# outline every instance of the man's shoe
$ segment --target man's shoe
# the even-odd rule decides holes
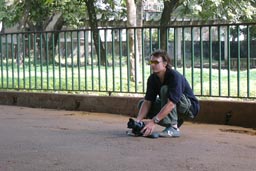
[[[177,128],[172,127],[169,127],[165,128],[160,134],[159,132],[159,137],[180,137],[180,130]]]

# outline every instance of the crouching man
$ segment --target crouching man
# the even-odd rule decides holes
[[[166,128],[161,132],[159,134],[160,137],[180,137],[180,132],[179,128],[183,122],[182,118],[186,117],[193,118],[198,114],[200,108],[199,103],[192,90],[188,82],[182,74],[172,68],[170,58],[167,52],[162,50],[157,50],[151,54],[151,57],[149,63],[151,68],[153,72],[149,77],[147,83],[147,88],[145,96],[143,100],[139,102],[138,106],[140,110],[137,116],[137,122],[142,122],[144,118],[152,119],[148,121],[145,121],[145,125],[141,131],[144,136],[150,136],[154,131],[156,123]]]

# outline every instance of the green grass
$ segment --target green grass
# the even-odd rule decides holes
[[[256,73],[256,69],[251,69],[249,72],[249,78],[247,75],[247,71],[240,71],[238,76],[238,71],[230,71],[229,75],[227,70],[223,69],[220,71],[216,69],[212,69],[211,72],[211,76],[209,73],[209,69],[203,69],[202,71],[199,69],[194,69],[193,77],[193,81],[192,78],[192,72],[188,70],[185,75],[188,80],[192,86],[195,93],[195,94],[209,96],[217,96],[224,97],[228,96],[241,97],[256,97],[256,88],[255,90],[256,83],[256,79],[255,75]],[[181,68],[180,70],[179,68],[180,72],[182,72]]]
[[[146,88],[147,77],[149,76],[150,72],[149,66],[145,66],[144,73],[142,75],[142,68],[138,73],[140,78],[138,79],[136,83],[130,80],[129,73],[126,66],[110,66],[106,67],[102,66],[90,65],[79,67],[63,67],[51,65],[47,66],[21,65],[20,66],[16,65],[3,65],[0,70],[0,89],[35,91],[44,91],[57,92],[61,91],[66,92],[80,93],[91,92],[108,92],[128,94],[142,94],[145,92]],[[238,72],[236,71],[230,71],[230,75],[228,75],[228,71],[224,69],[220,71],[216,69],[211,69],[211,76],[209,69],[205,68],[202,70],[198,68],[194,68],[192,73],[192,68],[186,68],[184,73],[182,68],[177,68],[178,71],[184,74],[192,87],[196,95],[201,96],[235,97],[246,97],[256,98],[256,69],[249,70],[250,78],[247,77],[248,72],[246,70]]]

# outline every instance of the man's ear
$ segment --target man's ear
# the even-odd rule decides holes
[[[168,63],[167,65],[167,61],[162,62],[164,63],[165,67],[167,67]]]

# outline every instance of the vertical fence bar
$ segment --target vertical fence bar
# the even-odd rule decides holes
[[[212,26],[210,26],[209,29],[209,95],[212,96]]]
[[[130,64],[130,49],[129,42],[130,44],[129,39],[129,29],[126,29],[126,39],[127,53],[127,80],[128,88],[128,92],[130,92],[130,80],[131,82],[130,77],[131,77],[130,72],[131,67]]]
[[[222,88],[221,90],[222,84],[222,76],[221,72],[222,66],[221,68],[222,63],[222,59],[220,58],[222,58],[221,43],[221,28],[222,27],[218,26],[218,41],[219,49],[218,47],[219,51],[219,55],[218,66],[218,84],[219,92],[219,96],[221,96],[222,92],[221,94]]]
[[[45,54],[46,60],[46,79],[47,84],[46,87],[47,85],[47,89],[48,91],[50,87],[49,82],[50,84],[49,75],[49,39],[47,31],[45,34],[45,40],[44,44],[45,42],[46,53],[45,51],[46,56]]]
[[[73,90],[73,66],[72,68],[73,64],[73,60],[72,43],[72,39],[73,39],[72,35],[72,31],[68,31],[66,37],[67,35],[66,40],[66,56],[65,54],[66,62],[66,83],[68,87],[67,89],[69,90]],[[70,67],[71,65],[71,69]]]
[[[33,45],[34,53],[34,65],[35,71],[34,72],[35,76],[34,77],[34,83],[35,81],[34,85],[36,90],[38,88],[37,81],[37,53],[38,55],[37,51],[38,53],[37,42],[37,33],[34,33],[33,35],[34,41]]]
[[[93,41],[94,34],[92,30],[91,33],[91,86],[92,86],[91,90],[94,90],[94,62],[93,57],[94,53],[93,53],[94,39]]]
[[[157,35],[158,35],[157,39],[158,38],[157,40],[158,44],[158,49],[162,48],[161,47],[160,44],[161,46],[161,33],[160,28],[157,29],[158,33]],[[166,28],[166,27],[165,26],[165,28]]]
[[[6,54],[6,87],[8,90],[9,86],[9,69],[8,64],[9,66],[9,60],[8,62],[9,58],[9,53],[8,48],[9,44],[8,39],[8,35],[6,35],[5,40],[5,44],[6,44],[5,48]]]
[[[169,40],[169,30],[167,26],[165,29],[167,34],[166,35],[166,40],[165,45],[166,43],[166,49],[168,53],[168,46],[169,42],[168,44]]]
[[[122,40],[121,36],[122,38],[121,31],[122,30],[118,29],[119,44],[119,53],[120,57],[119,55],[120,60],[119,58],[120,73],[120,92],[123,92],[123,88],[122,79],[123,79],[122,72]]]
[[[105,54],[106,58],[105,71],[105,89],[107,92],[109,88],[108,87],[108,47],[107,32],[110,30],[105,29],[104,32],[104,41],[105,45],[104,43],[105,47]],[[110,31],[112,32],[111,29]]]
[[[135,79],[135,93],[139,92],[138,91],[138,84],[137,86],[138,80],[138,72],[137,67],[138,69],[137,65],[138,65],[136,61],[137,61],[137,55],[138,57],[137,50],[137,32],[136,28],[133,29],[134,39],[134,43],[133,41],[134,47],[134,52],[135,50],[134,59],[134,65],[135,73],[134,77],[135,75],[134,81]]]
[[[70,34],[70,44],[71,48],[70,46],[71,51],[70,49],[71,57],[71,80],[72,80],[71,85],[71,89],[73,92],[74,88],[74,83],[75,85],[74,80],[74,56],[73,49],[74,51],[73,43],[74,39],[73,41],[73,31],[71,31]]]
[[[228,52],[227,70],[228,74],[227,72],[228,78],[228,97],[230,97],[231,84],[230,80],[231,82],[231,78],[230,69],[231,71],[230,62],[231,58],[230,51],[230,39],[229,41],[230,33],[230,26],[227,26],[227,40],[226,40],[228,43],[227,49],[228,48],[227,50]]]
[[[150,54],[151,56],[153,50],[153,46],[152,43],[153,45],[152,41],[153,43],[152,35],[152,28],[150,28],[149,31],[149,36],[150,50]],[[149,67],[150,69],[150,74],[152,70],[151,71],[151,67]],[[150,55],[149,59],[149,61],[151,57]]]
[[[240,97],[240,37],[239,39],[240,31],[240,27],[238,24],[237,29],[237,36],[238,34],[237,39],[237,54],[238,52],[237,56],[238,54],[237,59],[237,97]]]
[[[27,66],[26,61],[26,56],[27,58],[26,53],[27,55],[26,51],[27,47],[26,46],[25,34],[23,32],[22,37],[22,65],[23,79],[23,89],[26,89],[26,79],[27,81],[26,76],[26,64]]]
[[[15,64],[14,60],[15,54],[14,43],[14,39],[13,41],[14,37],[13,39],[14,34],[11,34],[11,60],[12,58],[11,62],[12,60],[11,65],[11,67],[12,71],[11,69],[12,73],[12,82],[11,80],[12,86],[9,88],[15,88],[15,80],[14,79],[15,75],[13,74],[15,74],[14,69],[14,62]]]
[[[41,91],[43,88],[43,81],[44,83],[43,78],[43,49],[44,51],[43,46],[43,35],[42,34],[44,33],[40,33],[40,73],[41,77],[40,82],[41,80],[40,84],[41,82],[40,86],[41,84]]]
[[[68,54],[67,41],[67,32],[64,32],[64,38],[65,52],[64,56],[65,60],[65,89],[68,90],[68,63],[67,58]]]
[[[177,36],[177,29],[179,29],[175,27],[174,30],[174,43],[172,44],[174,44],[173,48],[174,50],[174,54],[173,52],[174,56],[173,55],[174,62],[173,60],[174,64],[174,69],[177,69],[177,58],[176,43],[178,39]]]
[[[203,73],[204,75],[203,70],[203,52],[204,54],[203,47],[203,30],[202,32],[203,27],[200,27],[200,89],[201,95],[204,95],[204,78]]]
[[[194,90],[194,27],[191,27],[191,85],[193,92]]]
[[[247,26],[247,98],[251,97],[250,96],[250,67],[251,63],[250,65],[251,55],[251,49],[250,45],[251,47],[250,40],[251,39],[250,32],[250,28],[248,24]]]
[[[77,83],[75,81],[76,76],[75,75],[75,67],[77,67],[78,61],[75,61],[75,58],[74,53],[77,55],[79,54],[77,53],[75,53],[74,50],[74,39],[75,39],[73,34],[77,33],[75,31],[71,31],[71,39],[70,37],[71,41],[71,60],[72,74],[71,73],[72,77],[71,75],[72,79],[72,91],[77,90]],[[78,41],[77,37],[75,42],[79,42]],[[77,58],[77,57],[76,55],[76,60]],[[76,45],[77,47],[77,44]]]
[[[30,55],[31,47],[31,33],[29,33],[28,36],[28,63],[29,67],[28,65],[29,72],[28,70],[29,74],[29,89],[32,89],[32,81],[31,76],[32,78],[31,67],[31,53]]]
[[[85,85],[84,89],[85,91],[88,90],[88,83],[87,76],[88,78],[87,66],[88,60],[87,62],[88,55],[88,51],[87,49],[89,45],[88,40],[88,32],[90,31],[84,30],[84,59],[85,57],[84,62],[84,73],[85,77],[84,79]]]
[[[114,41],[114,34],[112,29],[112,38],[111,36],[112,40],[112,80],[113,82],[112,83],[113,91],[116,91],[115,84],[116,86],[115,79],[115,44],[113,43]]]
[[[152,40],[153,42],[152,37],[152,28],[149,28],[149,36],[150,50],[150,54],[152,54],[152,47],[153,49],[152,44]]]
[[[98,41],[97,39],[98,43],[97,42],[98,46],[98,63],[97,61],[98,67],[97,65],[98,71],[98,90],[101,91],[101,73],[100,75],[101,60],[102,56],[101,55],[101,47],[100,34],[100,30],[96,30],[98,31]]]
[[[78,85],[78,89],[80,92],[81,88],[81,63],[80,56],[81,58],[80,49],[81,44],[80,40],[81,42],[80,37],[80,32],[79,30],[75,33],[77,33],[77,68],[78,76],[77,74],[78,81],[77,79]]]
[[[25,64],[24,66],[25,51],[24,48],[25,50],[24,38],[24,34],[22,33],[20,33],[19,39],[20,39],[19,41],[21,42],[19,46],[20,48],[20,53],[21,54],[17,53],[19,57],[19,65],[20,75],[19,73],[20,77],[20,85],[19,89],[25,89],[25,81],[24,72],[24,68]]]
[[[21,49],[20,44],[20,34],[15,34],[16,38],[16,52],[13,54],[16,54],[16,60],[17,76],[17,86],[16,86],[14,81],[14,88],[20,89],[20,50],[21,52],[20,47]],[[15,80],[15,77],[12,78]],[[15,69],[13,72],[15,73]]]
[[[58,70],[59,74],[58,75],[59,79],[58,77],[59,83],[59,90],[62,90],[62,75],[61,77],[62,73],[62,69],[61,65],[62,61],[62,57],[61,54],[62,56],[62,51],[61,46],[62,48],[62,44],[61,40],[62,42],[61,35],[62,34],[58,33],[58,62],[59,60]]]
[[[55,35],[60,33],[53,32],[51,33],[52,35],[51,37],[52,39],[48,41],[52,41],[52,59],[51,57],[52,63],[52,80],[53,88],[52,88],[55,92],[56,88],[56,79],[55,72],[56,74],[55,68],[56,62],[55,64],[56,49],[55,40],[54,42],[55,38]]]
[[[185,27],[182,27],[182,42],[183,46],[182,51],[182,56],[183,70],[183,74],[185,78],[186,76],[186,60],[185,62],[186,54],[185,56],[186,51],[185,48],[186,50],[185,37]]]
[[[145,30],[143,27],[141,30],[141,47],[142,51],[141,54],[142,52],[141,56],[142,55],[141,59],[142,65],[142,92],[145,93],[145,51],[144,53],[145,44],[144,40],[145,38],[144,34]]]

